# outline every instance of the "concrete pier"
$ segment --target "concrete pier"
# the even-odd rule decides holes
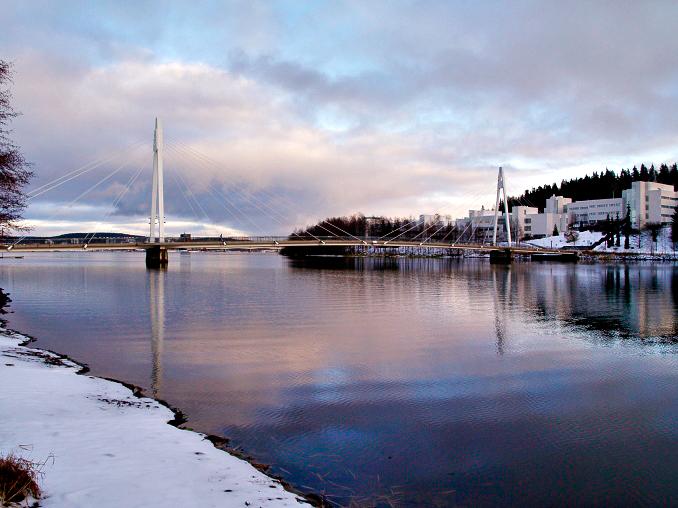
[[[490,252],[490,263],[497,264],[509,264],[512,262],[513,254],[511,250],[507,248],[500,250],[494,250]]]
[[[166,268],[168,264],[168,250],[164,247],[157,246],[153,246],[146,249],[146,267],[155,269],[160,268]]]

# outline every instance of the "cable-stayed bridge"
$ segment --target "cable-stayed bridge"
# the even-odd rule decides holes
[[[509,262],[513,254],[544,253],[545,249],[515,245],[512,241],[503,170],[499,168],[494,211],[494,224],[491,241],[487,237],[480,239],[470,231],[467,240],[463,241],[465,230],[453,240],[439,234],[447,225],[436,222],[425,224],[415,218],[380,236],[355,235],[326,220],[320,221],[316,226],[326,234],[313,234],[307,231],[286,236],[236,236],[182,239],[169,238],[165,233],[164,144],[162,125],[156,118],[153,142],[153,165],[149,236],[143,241],[118,243],[97,241],[96,233],[87,234],[75,243],[53,244],[31,242],[26,235],[2,246],[5,251],[64,251],[141,249],[146,251],[146,264],[150,267],[167,266],[168,251],[189,249],[252,250],[292,248],[311,248],[346,247],[368,249],[427,249],[488,252],[496,260]],[[29,192],[28,202],[85,174],[113,160],[114,155],[83,166]],[[209,218],[201,201],[195,196],[186,180],[179,172],[172,175],[186,202],[198,217]],[[283,225],[284,218],[278,209],[262,198],[240,189],[250,205],[279,225]],[[241,223],[253,222],[226,194],[210,187],[209,192],[219,198],[225,209],[240,219]],[[70,201],[69,207],[123,170],[127,164],[122,164]],[[143,173],[143,166],[132,175],[114,201],[112,210],[104,218],[108,218]],[[176,154],[195,157],[203,165],[211,162],[208,157],[188,147],[178,145],[169,147]],[[502,221],[505,228],[507,242],[497,242]],[[503,201],[503,221],[498,210]],[[473,220],[465,228],[473,227]]]

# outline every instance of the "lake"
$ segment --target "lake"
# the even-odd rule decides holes
[[[44,253],[0,261],[0,286],[11,293],[13,313],[6,315],[10,327],[38,338],[36,346],[58,351],[90,366],[93,374],[127,381],[185,411],[190,428],[230,438],[230,442],[300,490],[321,493],[338,505],[385,506],[667,505],[678,501],[678,266],[670,264],[611,265],[515,263],[511,266],[490,265],[486,259],[326,258],[296,262],[275,254],[171,253],[168,271],[146,270],[142,252]]]

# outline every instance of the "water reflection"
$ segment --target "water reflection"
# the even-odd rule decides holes
[[[152,396],[157,397],[161,388],[162,376],[162,359],[165,325],[165,291],[164,286],[167,273],[165,270],[147,270],[149,294],[149,310],[151,325],[151,343],[152,363],[151,378],[150,383]]]
[[[509,300],[508,295],[510,295],[511,282],[510,273],[510,266],[492,265],[493,287],[493,293],[494,325],[496,337],[496,346],[497,354],[503,355],[506,338],[506,328],[504,324],[505,305]],[[498,277],[502,283],[498,285]]]
[[[670,265],[572,265],[515,263],[511,266],[490,265],[484,260],[382,258],[290,260],[268,255],[224,255],[204,253],[173,255],[168,271],[145,271],[142,258],[122,253],[76,257],[42,256],[0,266],[1,285],[13,293],[10,325],[40,338],[38,344],[67,353],[90,364],[93,372],[135,382],[186,411],[192,428],[223,435],[299,487],[327,493],[337,503],[428,505],[660,504],[675,494],[675,473],[665,465],[678,462],[678,387],[677,336],[678,269]]]

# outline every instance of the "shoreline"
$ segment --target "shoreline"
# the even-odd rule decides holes
[[[170,494],[172,504],[179,502],[177,496],[199,501],[201,506],[296,506],[300,504],[322,505],[323,499],[318,494],[297,492],[287,481],[267,474],[268,466],[257,462],[253,458],[229,448],[227,438],[179,427],[188,421],[184,413],[163,400],[147,396],[142,388],[124,381],[91,375],[89,367],[60,353],[28,346],[37,339],[9,328],[0,323],[0,378],[5,389],[0,396],[1,413],[13,416],[0,423],[0,454],[13,452],[37,462],[49,461],[44,465],[43,496],[39,506],[50,507],[73,506],[166,506],[167,501],[162,498]],[[126,449],[115,448],[121,454],[134,453],[135,447],[147,445],[144,441],[156,441],[151,448],[166,458],[175,479],[166,471],[152,470],[167,487],[158,490],[158,484],[148,479],[137,483],[143,471],[128,469],[130,464],[117,471],[109,465],[86,469],[91,477],[93,472],[103,486],[82,481],[84,490],[106,492],[106,496],[87,496],[79,498],[78,478],[85,472],[80,468],[71,468],[65,479],[62,471],[51,476],[60,476],[61,485],[50,482],[50,474],[64,462],[76,456],[86,464],[92,451],[102,451],[93,443],[102,439],[98,430],[88,425],[87,415],[101,427],[96,411],[108,411],[117,407],[118,411],[112,418],[127,424],[128,433],[143,437],[130,443],[130,436],[116,436],[116,427],[105,434],[106,445],[127,440]],[[22,429],[35,423],[41,428],[34,441],[40,441],[37,449],[51,449],[46,456],[33,456],[37,443],[11,442],[12,429]],[[50,441],[50,437],[56,437],[74,417],[82,424],[65,450],[71,454],[53,453],[60,439]],[[87,405],[94,397],[99,404],[69,415],[69,420],[62,421],[53,413]],[[110,486],[125,487],[126,479],[137,488],[132,491],[122,492],[123,499],[111,498]],[[18,396],[11,382],[18,377],[19,392],[30,381],[37,390]],[[147,470],[152,464],[152,455],[136,457],[138,469]],[[209,458],[212,464],[190,479],[199,461]],[[62,398],[42,400],[44,392],[57,390]],[[185,447],[198,448],[187,461]],[[28,415],[18,414],[27,401],[30,408]],[[56,374],[63,376],[62,383],[51,383]],[[134,428],[138,419],[144,420],[144,425]],[[224,482],[219,487],[234,487],[213,489],[218,482]],[[175,468],[180,461],[185,462],[184,467]],[[90,455],[82,456],[83,449]],[[64,391],[62,384],[70,385]],[[140,413],[127,416],[131,411]],[[200,484],[196,492],[194,483]],[[45,414],[39,415],[41,408]]]

